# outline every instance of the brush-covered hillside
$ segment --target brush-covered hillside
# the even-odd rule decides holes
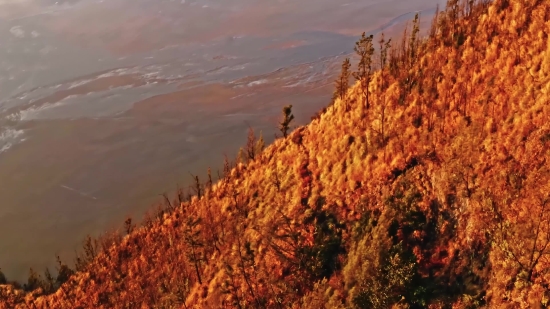
[[[34,308],[476,308],[547,308],[550,300],[550,0],[452,1],[437,15],[428,36],[420,39],[417,21],[399,42],[364,38],[357,49],[367,50],[363,68],[350,68],[360,80],[346,92],[335,94],[336,100],[306,126],[299,127],[261,151],[252,135],[236,166],[227,161],[221,180],[197,184],[197,195],[158,212],[137,229],[128,221],[126,236],[105,241],[102,251],[90,243],[86,262],[73,275],[62,262],[60,268],[67,278],[59,279],[60,287],[48,294],[42,287],[27,293],[10,286],[3,286],[1,307]],[[339,91],[346,84],[343,78],[337,82]]]

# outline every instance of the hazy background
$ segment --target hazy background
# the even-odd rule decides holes
[[[437,3],[443,8],[445,0],[226,0],[0,0],[0,267],[9,279],[25,280],[30,266],[41,273],[47,266],[54,270],[56,253],[69,263],[86,234],[96,235],[109,228],[118,228],[128,214],[139,220],[161,194],[191,183],[189,172],[203,176],[210,165],[214,171],[221,167],[224,153],[233,158],[246,139],[247,126],[262,132],[267,141],[272,141],[282,106],[292,103],[297,125],[306,123],[313,113],[329,103],[335,77],[345,56],[350,53],[361,32],[377,34],[382,30],[389,35],[401,34],[405,22],[413,19],[415,11],[421,11],[423,26],[429,24]]]

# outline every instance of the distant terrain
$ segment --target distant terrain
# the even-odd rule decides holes
[[[351,1],[344,3],[329,1],[276,1],[267,3],[253,0],[210,1],[92,0],[70,1],[2,0],[0,4],[0,196],[0,248],[0,268],[10,278],[26,280],[30,266],[39,271],[55,267],[55,254],[70,262],[87,234],[96,235],[113,228],[119,228],[127,215],[139,220],[151,205],[162,200],[159,194],[191,185],[192,175],[203,175],[209,166],[215,171],[222,168],[223,155],[234,156],[246,137],[248,126],[262,132],[267,143],[273,142],[282,105],[293,103],[297,124],[305,124],[315,112],[329,103],[341,61],[353,51],[354,44],[361,32],[377,33],[382,30],[389,35],[400,35],[405,22],[412,19],[416,10],[422,11],[424,32],[438,1]]]

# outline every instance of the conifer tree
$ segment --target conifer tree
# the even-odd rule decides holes
[[[369,97],[369,92],[368,87],[372,77],[372,57],[374,53],[374,49],[372,41],[373,39],[373,35],[366,36],[365,32],[363,32],[360,40],[356,44],[354,50],[360,58],[358,65],[358,71],[353,73],[353,77],[360,82],[362,91],[365,98],[365,105],[368,110],[370,106]]]
[[[387,87],[388,87],[386,79],[386,68],[388,64],[388,51],[391,46],[391,39],[385,42],[384,34],[382,33],[379,42],[378,40],[380,52],[380,72],[381,76],[380,81],[380,88],[382,94],[380,98],[379,110],[380,114],[380,127],[378,133],[381,138],[381,143],[385,144],[386,135],[385,130],[386,113],[387,103],[385,93]]]
[[[135,224],[132,223],[132,221],[131,217],[129,217],[125,220],[124,225],[124,230],[125,230],[127,235],[129,235],[135,228]]]
[[[384,33],[382,33],[379,41],[380,51],[380,69],[383,70],[387,67],[388,63],[388,51],[390,50],[391,44],[391,39],[385,40]]]
[[[57,266],[56,269],[58,274],[57,274],[55,282],[56,286],[59,287],[64,283],[68,281],[71,276],[76,272],[72,269],[66,264],[62,262],[58,254],[56,257]]]
[[[294,118],[294,116],[292,113],[292,105],[288,105],[283,108],[283,120],[279,123],[279,128],[285,138],[287,137],[290,128],[289,126],[291,122]]]
[[[256,151],[256,139],[254,131],[252,127],[249,127],[249,129],[246,147],[246,153],[245,158],[246,156],[246,162],[249,162],[254,160],[255,159]]]
[[[184,240],[191,249],[187,254],[189,261],[193,263],[199,284],[202,284],[202,280],[201,276],[200,265],[203,261],[203,259],[200,250],[204,245],[200,238],[200,224],[202,220],[199,216],[199,218],[188,217],[186,223],[184,227],[186,228],[183,231],[183,236]]]
[[[256,150],[255,148],[256,155],[258,155],[262,153],[265,147],[265,140],[264,142],[262,131],[260,131],[260,135],[256,143]]]
[[[419,42],[420,44],[419,37],[419,15],[420,14],[416,13],[413,22],[413,27],[409,43],[409,47],[410,67],[414,65],[416,58],[418,54]]]
[[[99,247],[99,243],[97,239],[92,239],[91,235],[87,235],[85,240],[83,243],[83,247],[84,253],[77,253],[75,260],[75,267],[77,271],[83,271],[88,264],[94,259],[95,259],[98,254],[100,249]]]
[[[208,190],[211,190],[212,188],[213,183],[212,176],[211,168],[209,167],[208,166],[207,175],[208,178],[207,185]]]
[[[245,151],[243,147],[240,147],[236,158],[236,163],[246,163],[247,159],[247,154],[246,156]]]
[[[191,174],[195,182],[193,188],[199,199],[202,197],[203,193],[202,187],[198,176],[195,176]]]
[[[24,290],[28,292],[33,291],[37,289],[43,285],[39,274],[35,272],[32,268],[30,268],[29,275],[28,279],[26,284],[24,284]]]
[[[47,294],[53,293],[56,289],[57,288],[55,285],[55,280],[48,268],[47,267],[44,273],[44,280],[42,280],[43,286],[41,287],[45,290],[43,292]]]
[[[338,78],[335,83],[335,90],[333,99],[339,98],[344,101],[346,93],[349,87],[349,79],[351,74],[350,70],[351,66],[350,59],[346,58],[343,63],[340,76]]]

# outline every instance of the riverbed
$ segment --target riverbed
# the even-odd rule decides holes
[[[70,263],[86,234],[97,235],[108,229],[118,228],[128,215],[140,220],[147,209],[160,200],[159,195],[190,184],[190,174],[204,176],[208,167],[221,169],[224,153],[233,158],[245,142],[248,128],[252,127],[269,142],[273,140],[281,107],[292,103],[297,125],[307,123],[312,115],[329,102],[341,61],[352,53],[354,44],[362,31],[399,36],[405,22],[412,19],[416,11],[420,12],[425,30],[437,4],[444,5],[444,0],[352,0],[348,1],[310,0],[293,1],[225,0],[82,0],[64,1],[42,0],[0,0],[0,201],[0,267],[9,279],[24,280],[30,267],[40,272],[47,267],[54,268],[56,253]]]

